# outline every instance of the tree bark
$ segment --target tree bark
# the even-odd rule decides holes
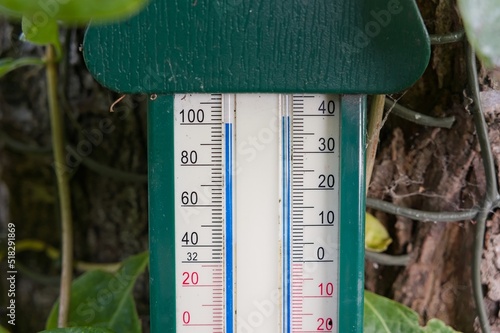
[[[433,46],[431,62],[423,77],[410,89],[401,95],[400,103],[422,113],[437,116],[455,116],[456,120],[451,130],[418,126],[390,115],[383,131],[373,179],[368,196],[389,201],[401,206],[430,211],[457,211],[481,205],[485,194],[486,182],[472,116],[467,110],[468,98],[464,97],[466,84],[464,48],[461,42],[449,45]],[[438,318],[462,332],[479,332],[472,295],[471,278],[472,251],[475,227],[473,221],[446,223],[420,222],[379,212],[373,213],[384,222],[395,239],[388,252],[394,254],[411,254],[410,263],[405,267],[386,267],[366,261],[366,285],[368,289],[395,299],[411,307],[421,315],[423,323],[432,318]],[[498,316],[498,267],[492,263],[496,257],[498,228],[495,222],[498,217],[494,215],[488,223],[482,273],[492,327],[492,332],[500,332]],[[429,33],[443,34],[460,30],[462,27],[453,2],[442,0],[418,2]],[[490,122],[490,135],[498,139],[498,133]],[[484,75],[484,82],[491,83],[492,73]],[[493,147],[498,164],[498,153],[494,142]]]

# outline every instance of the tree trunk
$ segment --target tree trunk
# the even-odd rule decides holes
[[[408,91],[399,96],[400,103],[422,113],[438,117],[453,116],[457,119],[450,130],[419,126],[390,115],[384,128],[373,177],[368,196],[392,202],[400,206],[435,212],[446,211],[458,211],[481,205],[485,194],[486,182],[472,116],[466,109],[469,100],[464,97],[466,81],[464,48],[461,42],[448,45],[434,46],[429,67],[423,77]],[[475,227],[473,221],[446,223],[420,222],[379,212],[374,212],[379,219],[385,222],[394,240],[388,252],[394,254],[410,254],[412,260],[404,267],[386,267],[366,261],[366,288],[408,305],[420,314],[424,323],[431,318],[439,318],[463,333],[480,331],[477,325],[475,306],[472,298],[471,275],[472,252]],[[482,277],[487,287],[487,302],[493,332],[500,332],[498,313],[500,296],[494,288],[498,285],[498,267],[491,263],[496,256],[494,251],[499,232],[495,216],[488,224],[486,249],[483,262]],[[430,34],[444,34],[462,29],[454,3],[443,0],[418,2]],[[484,73],[484,82],[490,82],[491,73]],[[490,122],[490,136],[496,132]]]

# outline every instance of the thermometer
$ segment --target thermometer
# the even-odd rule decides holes
[[[414,83],[427,67],[430,53],[429,38],[415,2],[411,0],[385,1],[356,1],[251,0],[221,1],[150,0],[144,11],[126,21],[105,25],[91,25],[85,36],[84,55],[87,66],[95,78],[105,86],[121,93],[141,93],[150,95],[148,114],[148,142],[151,333],[295,333],[318,332],[359,333],[363,331],[364,235],[364,134],[365,94],[400,92]]]
[[[348,109],[363,106],[362,97],[319,94],[178,94],[158,97],[151,102],[153,134],[163,138],[150,146],[152,196],[151,237],[153,271],[158,280],[153,279],[153,311],[163,319],[156,332],[200,333],[293,332],[361,332],[362,254],[362,203],[358,197],[362,192],[362,119],[360,111]],[[169,159],[162,163],[160,155],[168,155]]]

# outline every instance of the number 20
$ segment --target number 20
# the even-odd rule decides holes
[[[320,188],[333,188],[335,183],[335,180],[334,175],[330,174],[331,175],[326,175],[322,174],[317,177],[320,179],[320,182],[318,186]]]
[[[317,328],[317,331],[331,331],[333,327],[333,322],[331,318],[318,318],[317,321],[319,324]]]

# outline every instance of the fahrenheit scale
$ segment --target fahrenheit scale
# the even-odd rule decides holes
[[[157,138],[150,148],[150,162],[164,147],[173,147],[166,163],[152,163],[150,178],[158,184],[153,190],[150,212],[159,212],[152,217],[152,263],[159,263],[151,269],[161,281],[152,284],[152,295],[156,296],[158,308],[152,310],[162,316],[156,332],[202,333],[360,332],[360,307],[362,287],[362,256],[360,246],[363,233],[360,213],[362,205],[357,195],[362,189],[360,146],[362,142],[359,109],[344,116],[348,108],[363,107],[363,97],[313,94],[178,94],[171,96],[161,96],[151,102],[152,123],[165,124],[161,129],[153,126],[152,135],[164,137],[163,143]]]

